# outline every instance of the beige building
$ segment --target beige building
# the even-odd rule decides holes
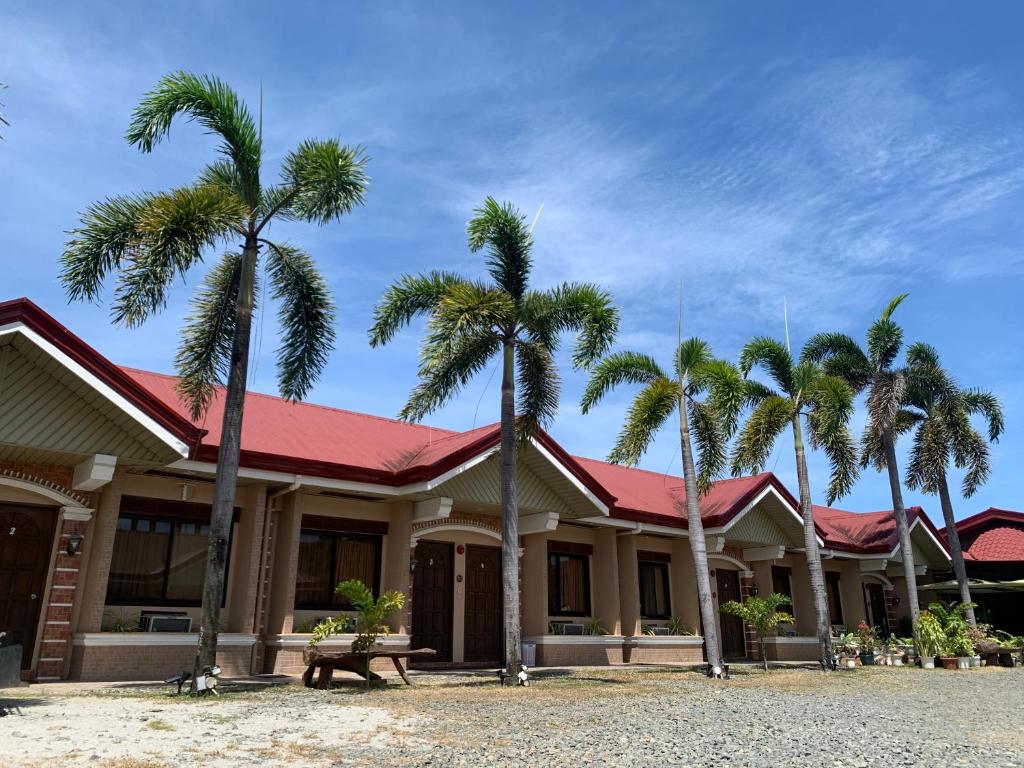
[[[220,419],[219,399],[201,426],[187,420],[172,377],[115,367],[33,304],[21,300],[0,304],[0,552],[0,628],[22,645],[25,679],[156,679],[189,669],[195,646]],[[348,608],[332,591],[338,581],[356,577],[379,590],[405,591],[407,609],[393,619],[389,646],[434,648],[442,665],[494,665],[501,657],[500,536],[498,514],[498,430],[495,425],[459,433],[251,393],[247,400],[218,659],[228,674],[298,671],[312,625]],[[539,665],[700,662],[703,650],[680,478],[571,456],[545,434],[521,451],[519,485],[523,639],[535,646]],[[768,645],[777,659],[814,659],[813,616],[796,500],[774,476],[767,474],[719,482],[701,502],[716,605],[754,593],[785,592],[793,597],[795,624]],[[893,631],[907,612],[906,583],[889,513],[858,514],[820,508],[815,510],[833,625],[855,626],[861,619]],[[912,512],[917,575],[948,568],[948,555],[926,515]],[[727,659],[756,658],[754,639],[735,618],[718,613],[719,635]],[[668,634],[668,624],[688,626],[692,634]],[[341,635],[330,642],[341,647],[352,639]]]

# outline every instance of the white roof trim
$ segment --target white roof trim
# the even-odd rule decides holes
[[[291,473],[240,467],[237,477],[291,485],[298,482],[305,487],[350,491],[394,497],[434,491],[438,486],[478,465],[499,451],[501,446],[495,445],[431,480],[399,486],[325,478],[307,474],[299,475]],[[551,454],[540,445],[533,443],[544,458],[549,461],[598,509],[603,519],[609,515],[609,508],[590,491]],[[214,463],[183,459],[168,465],[170,469],[197,472],[213,475],[217,471]]]
[[[777,499],[796,521],[802,532],[803,526],[803,517],[774,486],[769,484],[745,507],[727,523],[723,526],[712,528],[705,528],[705,535],[722,535],[726,533],[768,496],[773,496]],[[817,541],[820,547],[824,546],[824,542],[821,537],[816,535]]]
[[[550,462],[554,465],[557,470],[581,493],[606,517],[610,514],[609,508],[575,476],[567,470],[565,466],[559,461],[545,448],[534,438],[530,438],[530,442],[536,450]]]
[[[0,336],[20,333],[109,401],[127,414],[182,457],[189,456],[189,446],[123,396],[61,350],[23,323],[17,322],[0,327]]]

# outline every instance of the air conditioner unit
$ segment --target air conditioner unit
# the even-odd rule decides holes
[[[189,616],[181,614],[142,614],[140,621],[143,632],[173,632],[186,633],[191,632],[192,624],[192,620]]]
[[[583,635],[583,630],[584,628],[582,624],[571,623],[567,623],[562,626],[564,636],[565,635]]]

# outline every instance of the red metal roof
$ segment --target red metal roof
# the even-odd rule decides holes
[[[889,554],[899,545],[899,537],[892,510],[860,513],[815,505],[813,511],[816,523],[823,536],[826,548],[868,554]],[[943,537],[920,506],[906,508],[908,524],[912,525],[916,519],[920,519],[922,525],[929,529],[937,540],[944,543]]]
[[[965,560],[987,562],[1024,562],[1024,513],[994,508],[990,508],[982,512],[957,522],[956,526],[964,552]]]
[[[497,445],[501,436],[496,423],[463,433],[309,403],[292,403],[282,398],[251,392],[246,397],[243,425],[241,464],[246,467],[398,486],[433,478]],[[203,423],[194,425],[178,395],[174,376],[115,366],[29,300],[19,299],[0,303],[0,324],[22,321],[188,443],[196,460],[216,462],[219,444],[224,390],[219,386]],[[541,432],[537,442],[569,473],[606,505],[613,517],[686,528],[685,497],[682,478],[570,455],[548,435]],[[828,548],[867,553],[892,551],[898,542],[891,512],[855,513],[823,507],[814,507],[816,525]],[[800,505],[771,472],[753,476],[718,481],[700,503],[703,522],[710,527],[722,525],[740,512],[765,489],[771,485],[795,510]],[[985,552],[1024,553],[1024,530],[1015,527],[1020,544],[984,545]],[[917,515],[938,536],[937,531],[919,507],[907,509],[912,521]],[[976,518],[999,512],[992,509]]]

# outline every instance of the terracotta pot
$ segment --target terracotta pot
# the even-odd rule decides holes
[[[957,657],[940,656],[939,660],[943,669],[949,670],[953,670],[957,669],[957,665],[958,661]]]

